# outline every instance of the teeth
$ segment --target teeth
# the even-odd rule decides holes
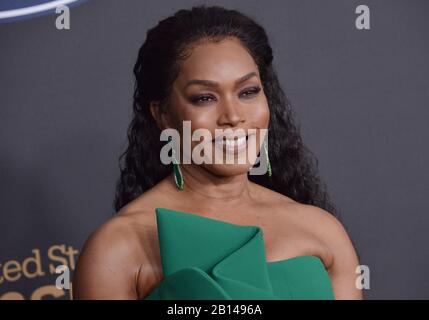
[[[229,139],[222,140],[222,145],[224,145],[228,148],[231,148],[240,147],[246,144],[246,137],[243,137],[239,138],[237,140]]]

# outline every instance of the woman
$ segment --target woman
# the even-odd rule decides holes
[[[236,11],[217,7],[198,6],[188,10],[181,10],[148,31],[146,40],[140,49],[134,72],[136,80],[134,99],[134,115],[128,131],[129,146],[121,157],[121,174],[114,203],[118,214],[103,225],[90,236],[81,253],[75,274],[73,290],[74,299],[163,299],[167,298],[284,299],[362,299],[362,292],[356,286],[356,269],[359,264],[357,255],[343,226],[333,214],[335,210],[317,173],[317,162],[303,144],[299,132],[294,123],[291,107],[280,86],[272,64],[273,54],[264,29],[253,20]],[[219,129],[267,131],[268,144],[262,142],[261,135],[252,135],[257,141],[256,154],[266,155],[268,172],[263,175],[249,173],[255,162],[248,159],[245,163],[182,163],[181,152],[188,156],[182,144],[175,144],[176,157],[173,165],[164,165],[159,157],[166,142],[160,137],[164,129],[177,129],[182,143],[184,122],[190,120],[192,131],[205,128],[214,138],[203,143],[233,155],[235,160],[243,154],[243,142],[217,135]],[[249,150],[250,134],[245,135],[244,149]],[[201,141],[191,141],[192,151]]]

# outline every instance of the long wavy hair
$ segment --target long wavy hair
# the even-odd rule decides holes
[[[311,151],[303,144],[299,129],[295,123],[293,110],[279,83],[277,75],[273,67],[273,53],[265,30],[251,18],[235,10],[230,10],[217,6],[199,5],[188,10],[182,9],[147,31],[146,39],[139,51],[137,61],[134,67],[135,87],[133,105],[133,117],[127,132],[128,146],[119,158],[120,177],[117,183],[114,205],[116,211],[171,174],[172,168],[161,163],[159,156],[162,145],[160,138],[160,131],[151,115],[149,106],[151,101],[158,101],[162,107],[168,104],[170,89],[180,70],[180,61],[188,56],[194,45],[201,41],[220,41],[228,37],[237,37],[253,58],[258,67],[265,94],[269,103],[270,117],[268,148],[273,175],[249,175],[250,180],[302,203],[318,206],[337,216],[338,214],[328,195],[327,188],[318,176],[318,161]]]

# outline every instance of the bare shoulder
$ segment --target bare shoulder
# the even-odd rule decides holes
[[[333,288],[336,299],[362,299],[362,290],[356,287],[357,269],[359,265],[359,261],[353,244],[343,224],[333,215],[329,212],[316,206],[296,203],[295,205],[294,215],[299,218],[303,224],[325,244],[331,260],[327,269],[332,281]]]
[[[313,205],[300,203],[295,201],[293,202],[287,202],[289,211],[288,209],[289,214],[295,218],[299,219],[302,223],[316,232],[320,231],[320,234],[325,234],[329,231],[336,233],[334,234],[340,233],[345,231],[343,226],[341,222],[331,213],[319,207]]]
[[[291,210],[297,218],[299,218],[302,223],[320,237],[329,247],[329,248],[334,255],[340,250],[346,249],[351,250],[351,241],[344,226],[340,220],[331,213],[319,207],[307,204],[296,203],[292,205],[295,210]]]
[[[149,219],[142,218],[150,215],[139,214],[135,212],[127,214],[123,212],[110,219],[91,234],[86,241],[79,257],[73,280],[73,299],[137,299],[141,295],[139,283],[143,266],[147,273],[153,266],[153,229]]]
[[[336,240],[339,235],[343,237],[347,235],[341,222],[331,213],[323,209],[313,205],[305,204],[296,201],[291,198],[262,186],[257,186],[259,200],[275,214],[280,218],[284,220],[284,223],[293,225],[296,227],[300,227],[320,236],[327,240],[335,238]]]
[[[347,255],[353,261],[357,260],[356,254],[350,239],[342,223],[331,213],[319,207],[313,205],[300,203],[287,196],[261,186],[254,186],[256,191],[258,191],[258,199],[264,207],[270,209],[273,224],[277,224],[280,233],[281,232],[304,236],[308,239],[312,239],[308,244],[313,244],[323,257],[324,262],[326,267],[333,266],[335,257]]]
[[[292,225],[305,231],[314,236],[321,241],[326,248],[328,259],[325,259],[330,262],[326,266],[331,266],[336,255],[339,251],[344,250],[354,251],[351,245],[351,241],[342,223],[331,213],[319,207],[313,205],[296,202],[284,201],[285,202],[278,207],[278,211],[282,213],[286,223]]]

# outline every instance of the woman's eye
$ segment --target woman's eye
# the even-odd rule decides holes
[[[216,100],[216,98],[210,95],[196,95],[198,96],[191,97],[190,101],[194,104],[204,104],[209,103],[215,100]],[[245,90],[240,93],[240,97],[241,96],[245,98],[250,98],[257,95],[261,90],[261,87],[254,87]]]
[[[245,90],[241,93],[245,98],[254,96],[258,94],[261,90],[261,87],[256,87],[249,89]]]
[[[199,95],[201,96],[196,96],[191,98],[191,102],[195,104],[199,104],[209,102],[212,100],[209,100],[214,98],[212,96],[204,95]]]

